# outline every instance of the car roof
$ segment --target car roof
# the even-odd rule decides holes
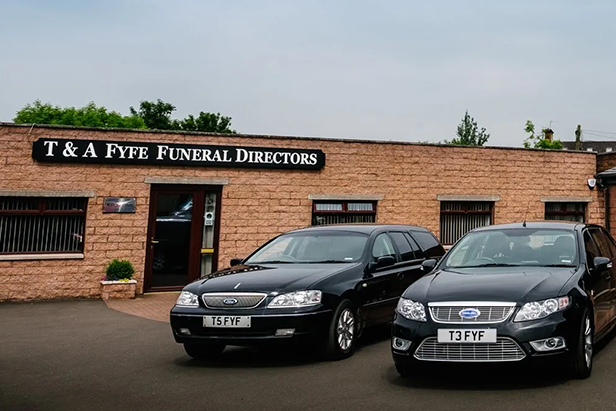
[[[430,232],[426,228],[412,225],[392,224],[382,224],[368,223],[362,224],[357,223],[353,224],[338,224],[314,226],[288,231],[287,233],[307,232],[316,231],[346,231],[357,232],[366,234],[370,234],[379,229],[397,229],[406,231],[410,230]]]
[[[512,223],[496,224],[477,228],[473,230],[477,232],[482,231],[486,231],[507,229],[520,228],[532,228],[539,229],[543,228],[548,229],[553,229],[576,230],[577,227],[582,226],[591,226],[588,224],[572,221],[564,221],[533,221],[523,222],[523,221]]]

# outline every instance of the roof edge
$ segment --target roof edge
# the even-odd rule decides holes
[[[276,140],[285,139],[303,141],[320,141],[365,144],[400,145],[425,146],[485,150],[510,150],[544,152],[555,152],[563,154],[577,154],[598,155],[594,152],[568,150],[553,150],[506,146],[462,146],[450,144],[413,142],[409,141],[379,140],[333,137],[296,136],[251,134],[239,133],[235,134],[189,131],[165,130],[139,129],[119,128],[102,128],[78,126],[40,124],[19,124],[8,122],[0,122],[0,127],[52,129],[69,130],[79,130],[101,132],[139,133],[146,134],[169,134],[202,136],[229,137],[244,139],[255,139],[253,138]]]

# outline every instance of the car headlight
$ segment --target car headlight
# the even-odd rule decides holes
[[[527,303],[520,309],[515,318],[514,321],[519,322],[539,319],[544,318],[556,312],[561,311],[569,307],[570,303],[570,297],[561,297],[559,298],[553,298],[541,301]]]
[[[309,290],[305,291],[300,291],[282,294],[275,297],[268,305],[269,308],[283,308],[294,307],[294,308],[305,307],[320,304],[322,297],[322,292],[318,290]]]
[[[423,322],[426,322],[426,314],[424,305],[421,303],[410,300],[411,299],[400,298],[396,307],[396,311],[405,318],[411,320]]]
[[[198,297],[197,295],[187,291],[182,291],[179,296],[176,302],[177,307],[178,306],[187,307],[197,307],[199,306]]]

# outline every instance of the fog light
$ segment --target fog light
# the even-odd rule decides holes
[[[278,336],[291,336],[294,334],[295,330],[296,329],[277,329],[275,335]]]
[[[564,338],[560,337],[552,337],[550,338],[544,339],[530,342],[531,346],[537,351],[542,352],[556,350],[565,348],[566,344]]]
[[[178,330],[179,334],[186,335],[191,335],[191,333],[189,329],[187,328],[179,328]]]
[[[392,340],[392,346],[395,350],[402,351],[407,351],[410,347],[412,342],[398,337],[394,337]]]

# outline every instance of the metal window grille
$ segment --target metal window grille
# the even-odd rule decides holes
[[[570,221],[585,222],[586,203],[578,202],[554,202],[550,203],[545,203],[545,220],[559,220]]]
[[[376,220],[376,202],[326,201],[315,202],[313,204],[312,225],[322,225],[352,223],[374,223]]]
[[[60,198],[0,197],[0,254],[41,253],[68,253],[83,252],[83,240],[85,229],[85,220],[87,204],[87,198]]]
[[[480,227],[492,224],[492,216],[493,202],[465,202],[441,202],[440,227],[440,239],[442,244],[447,245],[452,245],[470,230]]]

